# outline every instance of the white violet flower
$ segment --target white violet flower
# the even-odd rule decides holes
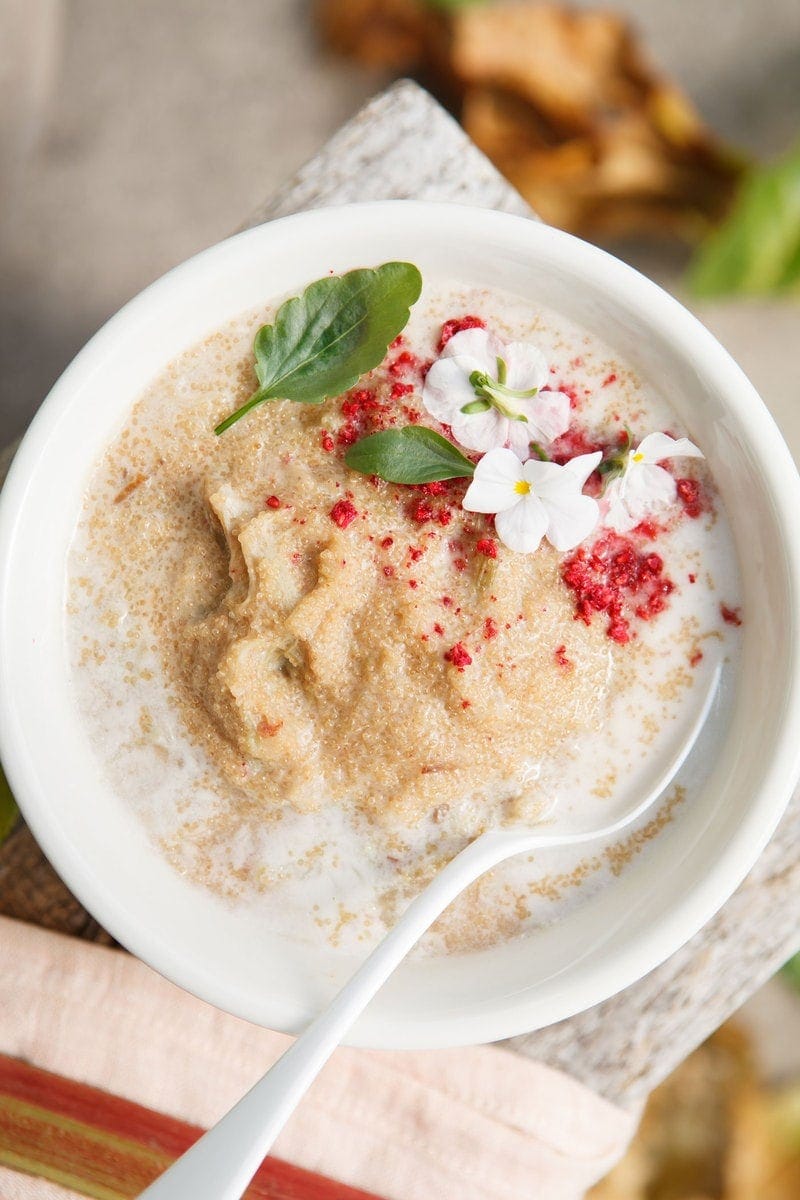
[[[536,347],[522,342],[506,343],[485,329],[468,329],[455,334],[429,370],[423,387],[422,400],[427,411],[439,421],[451,427],[456,440],[467,449],[483,451],[507,445],[523,460],[529,457],[531,444],[552,442],[567,430],[570,422],[570,400],[564,393],[540,390],[550,379],[546,359]]]
[[[603,524],[621,533],[629,531],[653,513],[675,503],[677,491],[675,478],[657,463],[667,458],[684,457],[704,458],[703,452],[687,438],[675,439],[664,433],[657,432],[646,436],[636,448],[631,448],[623,457],[622,471],[607,484],[601,500]]]
[[[535,552],[544,536],[559,552],[573,549],[591,533],[599,520],[599,507],[596,501],[582,492],[584,485],[601,460],[601,452],[579,456],[564,465],[532,458],[524,462],[510,449],[498,447],[485,454],[478,463],[462,505],[468,511],[496,514],[495,526],[499,539],[512,550],[524,553]]]

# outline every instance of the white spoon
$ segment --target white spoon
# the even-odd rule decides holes
[[[340,1042],[386,980],[431,925],[460,893],[487,871],[512,856],[544,848],[577,845],[618,833],[650,808],[677,774],[697,740],[717,691],[721,668],[717,666],[700,710],[670,763],[658,775],[645,797],[619,819],[600,828],[569,828],[571,813],[561,814],[545,829],[516,828],[492,830],[481,835],[453,858],[409,907],[329,1005],[251,1090],[217,1123],[140,1196],[139,1200],[239,1200],[294,1109]]]

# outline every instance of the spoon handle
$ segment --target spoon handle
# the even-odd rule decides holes
[[[515,851],[507,834],[488,832],[471,843],[450,862],[415,900],[328,1006],[251,1090],[209,1131],[139,1197],[146,1200],[238,1200],[292,1112],[353,1023],[401,961],[440,914],[470,883]]]

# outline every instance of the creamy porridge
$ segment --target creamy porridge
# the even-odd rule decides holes
[[[133,806],[174,868],[227,903],[257,908],[268,926],[298,937],[350,944],[374,940],[437,867],[482,830],[508,821],[544,819],[555,804],[582,804],[601,816],[646,778],[650,763],[669,752],[686,713],[699,703],[718,664],[733,653],[739,616],[735,559],[728,527],[708,469],[696,456],[663,456],[667,491],[636,517],[636,490],[637,449],[648,433],[686,434],[657,387],[640,379],[592,335],[556,314],[496,291],[426,285],[406,327],[378,366],[340,396],[321,403],[266,402],[218,437],[213,427],[253,393],[253,334],[275,318],[274,307],[245,314],[175,360],[143,395],[91,481],[71,555],[70,609],[75,683],[90,735],[114,789]],[[461,426],[436,419],[435,379],[448,377],[487,341],[486,331],[500,343],[533,346],[547,364],[548,382],[535,388],[545,433],[566,405],[568,429],[528,445],[545,471],[512,484],[521,498],[564,463],[585,462],[575,513],[601,513],[584,538],[567,550],[554,547],[560,512],[534,553],[509,549],[523,522],[469,509],[486,455],[461,443],[475,476],[410,485],[351,469],[344,460],[352,447],[378,431],[430,427],[456,443]],[[590,893],[627,855],[625,848],[563,865],[521,859],[496,871],[453,906],[427,944],[430,952],[480,945],[551,919],[569,889]],[[513,446],[527,398],[498,365],[498,379],[485,385],[463,369],[475,397],[455,411],[483,421],[507,416]],[[640,841],[667,821],[681,794],[673,792]],[[629,520],[619,520],[620,486],[628,478]]]

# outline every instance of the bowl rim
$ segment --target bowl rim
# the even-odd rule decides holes
[[[230,254],[252,241],[300,237],[313,227],[335,230],[338,221],[391,221],[393,212],[415,215],[423,238],[447,227],[448,236],[489,233],[514,239],[528,238],[532,248],[547,247],[578,273],[602,276],[611,291],[636,297],[649,327],[662,335],[681,358],[702,361],[705,374],[715,380],[737,422],[746,433],[763,478],[785,554],[785,578],[792,619],[785,641],[786,660],[790,665],[776,750],[761,776],[761,784],[736,831],[702,878],[642,933],[635,933],[609,962],[598,962],[551,1021],[563,1019],[597,1004],[643,977],[686,943],[720,909],[753,866],[782,817],[800,773],[800,530],[795,519],[800,507],[800,479],[790,453],[774,421],[749,380],[713,335],[681,304],[658,285],[612,255],[569,234],[524,217],[465,205],[405,200],[343,205],[293,214],[231,236],[171,269],[127,303],[100,328],[56,381],[25,434],[0,495],[0,753],[12,790],[38,843],[73,892],[114,938],[166,977],[221,1008],[253,1020],[223,982],[210,989],[205,975],[177,968],[174,954],[141,922],[117,904],[80,854],[59,841],[47,820],[46,803],[24,753],[17,726],[5,648],[15,635],[6,618],[7,597],[13,585],[8,565],[14,548],[14,533],[42,447],[50,439],[71,396],[92,373],[96,363],[112,352],[118,334],[139,320],[165,291],[219,269]],[[448,1028],[426,1028],[424,1019],[407,1029],[401,1022],[387,1022],[386,1037],[354,1033],[351,1044],[421,1048],[493,1041],[527,1032],[525,997],[502,997],[494,1011],[448,1019]]]

